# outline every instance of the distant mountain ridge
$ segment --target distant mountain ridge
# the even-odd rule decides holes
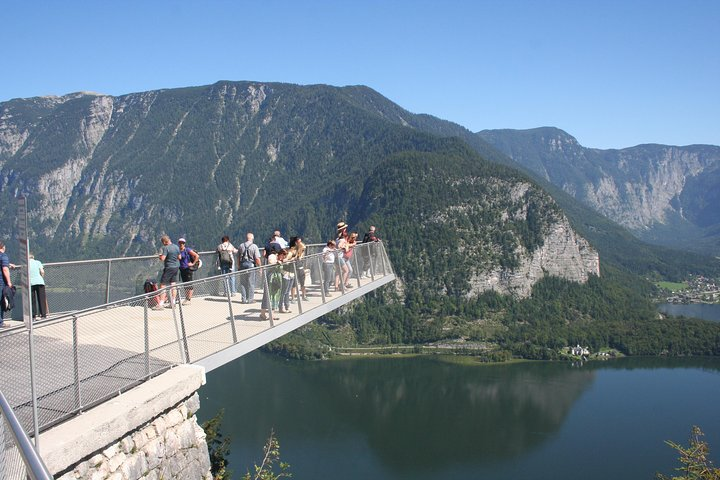
[[[720,147],[709,145],[671,146],[650,144],[615,150],[592,149],[581,146],[574,137],[559,129],[545,127],[529,130],[487,130],[478,132],[478,136],[509,156],[519,165],[539,175],[597,211],[628,228],[641,238],[651,243],[716,255],[720,253]]]

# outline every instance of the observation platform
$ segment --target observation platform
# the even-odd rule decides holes
[[[354,271],[347,286],[325,295],[322,288],[323,278],[322,253],[309,254],[298,262],[290,262],[298,279],[298,268],[304,271],[307,300],[296,294],[291,304],[291,313],[267,312],[269,319],[261,319],[262,298],[269,291],[265,273],[268,266],[221,275],[208,266],[203,267],[209,274],[204,278],[172,286],[175,294],[182,301],[189,287],[194,291],[188,306],[176,301],[172,308],[152,309],[159,294],[169,297],[170,289],[103,303],[80,310],[69,310],[33,324],[32,332],[21,322],[0,331],[0,348],[6,360],[0,367],[0,388],[26,431],[31,432],[34,405],[37,410],[39,431],[45,430],[181,364],[196,364],[210,371],[260,347],[396,279],[382,242],[358,245],[350,262]],[[151,265],[151,273],[129,266],[120,259],[91,262],[73,262],[45,265],[48,297],[52,306],[54,292],[60,298],[82,298],[84,288],[90,296],[105,292],[118,296],[119,286],[110,284],[110,278],[124,279],[136,289],[138,280],[156,273],[159,265],[156,257],[144,257],[134,265]],[[249,282],[254,286],[254,303],[241,303],[240,287]],[[73,271],[76,292],[69,295],[61,280]],[[214,264],[214,253],[206,252],[201,257],[206,265]],[[93,284],[88,278],[108,279],[106,286],[100,281]],[[129,273],[118,276],[117,265]],[[31,367],[34,375],[34,396],[31,386]],[[92,274],[82,272],[91,267]],[[98,275],[100,268],[108,269]]]

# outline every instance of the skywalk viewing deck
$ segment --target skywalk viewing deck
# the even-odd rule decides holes
[[[322,291],[322,253],[305,256],[307,301],[296,295],[291,305],[291,313],[268,312],[269,318],[264,320],[260,317],[263,293],[268,287],[262,274],[267,267],[219,275],[173,286],[178,297],[184,299],[184,289],[191,285],[194,292],[190,304],[175,303],[172,308],[151,309],[162,290],[63,314],[34,324],[32,331],[34,358],[33,368],[39,427],[43,430],[137,385],[177,365],[197,364],[209,371],[260,347],[394,280],[395,276],[382,244],[365,244],[356,248],[355,263],[363,248],[373,248],[368,277],[353,275],[348,286],[327,296]],[[0,387],[26,430],[31,431],[33,399],[30,378],[30,330],[21,322],[13,322],[16,326],[0,331],[0,349],[11,362],[5,362],[0,379]],[[257,274],[255,302],[242,304],[240,294],[231,295],[233,281],[238,289],[244,275]]]

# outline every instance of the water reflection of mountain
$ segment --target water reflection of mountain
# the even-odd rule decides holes
[[[486,458],[496,460],[514,456],[533,447],[558,430],[574,402],[593,380],[593,373],[586,370],[572,369],[565,365],[512,365],[471,368],[441,363],[430,359],[394,360],[383,359],[379,361],[344,362],[326,370],[325,365],[313,365],[311,376],[320,379],[326,390],[335,392],[335,398],[327,405],[351,422],[356,430],[364,432],[370,444],[386,463],[395,464],[405,470],[412,465],[425,470],[471,459]]]
[[[559,430],[572,405],[593,380],[593,370],[572,368],[567,364],[542,363],[473,367],[458,366],[423,358],[403,359],[368,359],[333,362],[288,362],[256,354],[246,357],[236,369],[229,365],[211,373],[208,384],[203,390],[202,409],[214,410],[225,402],[227,429],[252,433],[258,442],[273,426],[284,443],[298,443],[305,448],[323,448],[319,444],[345,441],[347,437],[363,436],[374,455],[391,468],[407,471],[416,468],[425,471],[445,468],[449,465],[484,459],[496,461],[512,457],[535,447]],[[214,378],[233,379],[215,382]],[[231,407],[223,399],[232,399]]]

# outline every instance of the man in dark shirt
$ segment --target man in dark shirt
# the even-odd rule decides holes
[[[2,282],[0,290],[0,295],[2,295],[2,291],[5,287],[12,288],[12,282],[10,276],[10,269],[16,267],[9,262],[9,257],[5,252],[6,248],[4,242],[0,241],[0,263]],[[3,321],[4,313],[1,307],[0,309],[0,327],[4,327]]]
[[[166,286],[175,284],[177,279],[178,272],[180,265],[180,251],[178,246],[173,244],[169,236],[165,235],[161,238],[162,247],[159,255],[159,259],[164,262],[164,267],[160,282],[159,288],[161,289]],[[171,302],[165,308],[172,308],[175,301],[175,292],[171,288]],[[166,299],[166,295],[163,291],[161,295],[160,304]],[[162,305],[157,305],[152,309],[157,310],[162,309]]]
[[[376,226],[371,226],[368,232],[364,234],[363,244],[372,244],[364,246],[362,251],[363,267],[361,278],[371,276],[371,267],[376,259],[376,251],[374,243],[381,241],[376,234]]]

